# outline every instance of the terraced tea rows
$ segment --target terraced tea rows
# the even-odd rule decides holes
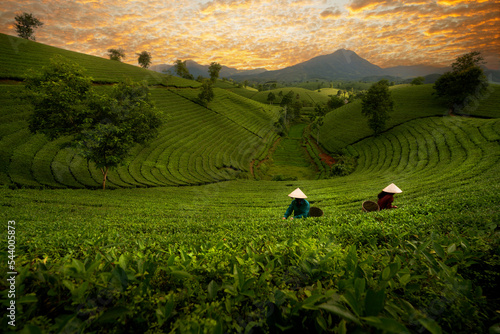
[[[451,189],[458,191],[463,187],[469,187],[475,184],[479,187],[475,191],[499,192],[498,185],[492,180],[498,180],[495,170],[500,161],[500,119],[479,119],[452,117],[429,118],[411,121],[397,127],[379,137],[366,139],[346,148],[351,154],[358,157],[357,168],[353,174],[343,179],[347,181],[352,179],[361,180],[380,180],[380,184],[395,182],[403,188],[407,185],[412,187],[411,191],[421,195],[432,192],[441,192]]]
[[[164,124],[155,140],[144,146],[138,146],[133,149],[130,161],[109,174],[109,187],[157,186],[199,184],[234,179],[239,173],[248,173],[251,160],[262,158],[277,135],[272,127],[277,115],[276,109],[253,101],[249,101],[235,94],[221,90],[217,90],[213,109],[203,107],[195,102],[199,90],[152,88],[152,97],[162,114]],[[102,178],[99,171],[93,165],[89,165],[72,148],[60,146],[71,141],[69,137],[50,142],[43,136],[29,134],[26,121],[28,107],[13,98],[23,90],[22,85],[5,85],[0,88],[0,99],[4,106],[0,115],[3,125],[0,129],[0,158],[2,165],[0,172],[0,181],[4,184],[14,183],[20,186],[39,187],[43,186],[80,188],[85,187],[98,187]]]
[[[328,152],[340,152],[348,145],[373,135],[373,131],[368,127],[366,118],[361,115],[361,101],[357,100],[329,113],[325,116],[324,123],[320,130],[319,142]],[[448,115],[448,110],[445,103],[433,96],[433,90],[432,85],[422,85],[420,86],[409,86],[395,87],[390,91],[394,101],[394,111],[391,115],[386,125],[388,129],[414,119],[427,117]],[[500,113],[498,109],[500,98],[500,85],[491,84],[488,89],[487,93],[482,96],[476,101],[474,110],[470,110],[471,115],[479,117],[487,117],[492,118],[499,117]],[[311,135],[315,136],[314,131]]]

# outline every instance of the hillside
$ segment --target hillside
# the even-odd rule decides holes
[[[86,69],[95,82],[102,83],[112,83],[121,81],[125,78],[129,78],[135,81],[147,81],[150,85],[161,84],[167,84],[171,86],[184,87],[199,87],[200,83],[175,77],[167,77],[166,75],[117,61],[111,61],[107,59],[66,50],[4,34],[0,34],[0,79],[22,80],[30,68],[40,68],[49,63],[50,59],[53,55],[59,54],[72,61],[76,62]]]
[[[28,68],[39,68],[46,64],[51,55],[60,54],[82,65],[97,83],[112,83],[128,78],[135,80],[146,80],[155,86],[151,88],[152,99],[161,113],[164,123],[157,138],[146,145],[135,147],[125,165],[110,173],[109,187],[133,187],[201,184],[233,179],[238,176],[247,175],[250,171],[250,161],[263,157],[276,137],[273,126],[277,116],[277,109],[248,99],[220,88],[215,88],[215,98],[206,108],[196,103],[200,83],[169,76],[118,62],[71,52],[29,41],[25,42],[3,34],[0,38],[0,53],[2,61],[0,76],[15,81],[21,80]],[[19,84],[2,84],[0,88],[0,99],[2,106],[0,113],[0,183],[19,186],[38,187],[49,187],[94,188],[99,186],[100,172],[85,161],[72,148],[62,148],[62,145],[71,141],[70,137],[51,142],[41,135],[30,134],[26,125],[30,107],[18,99],[24,87]],[[106,84],[95,89],[106,90]],[[12,49],[15,42],[17,49]]]
[[[234,77],[236,78],[241,75],[259,74],[267,71],[264,69],[240,70],[222,65],[219,74],[219,78],[225,78]],[[209,78],[209,65],[201,65],[194,61],[190,60],[186,60],[186,67],[191,75],[193,75],[195,79],[199,76]],[[157,72],[164,73],[170,72],[171,74],[175,74],[174,65],[164,64],[160,64],[151,66],[150,69]]]
[[[361,115],[361,101],[357,100],[340,108],[328,113],[325,117],[324,125],[321,127],[319,140],[321,145],[329,152],[339,152],[348,145],[368,137],[372,135],[372,131],[367,124],[366,118]],[[433,116],[440,117],[448,115],[446,104],[441,100],[436,98],[433,94],[433,85],[428,84],[417,86],[396,86],[391,89],[391,93],[395,102],[394,111],[387,123],[387,128],[391,128],[398,125],[403,124],[413,119],[424,118]],[[496,118],[500,117],[500,112],[496,106],[500,105],[500,85],[491,84],[487,93],[479,100],[476,108],[470,112],[471,116]]]

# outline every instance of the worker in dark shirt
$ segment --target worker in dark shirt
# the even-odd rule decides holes
[[[307,196],[298,188],[288,195],[288,196],[293,198],[293,200],[284,214],[283,219],[286,219],[293,214],[292,218],[290,219],[305,218],[309,216],[310,205],[308,201],[306,200]]]
[[[392,204],[394,200],[394,194],[398,193],[402,193],[402,190],[399,188],[393,183],[383,189],[378,195],[378,203],[380,210],[384,209],[388,209],[397,208],[397,206],[393,206]]]

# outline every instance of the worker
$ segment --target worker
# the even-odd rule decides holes
[[[392,205],[392,204],[394,200],[394,194],[398,193],[402,193],[402,190],[399,188],[393,183],[391,183],[391,184],[383,189],[378,195],[378,203],[380,210],[384,209],[388,209],[397,208],[397,206]]]
[[[309,217],[310,203],[306,200],[307,196],[298,188],[288,195],[289,197],[294,198],[285,213],[282,219],[287,219],[289,216],[291,219],[304,218]]]

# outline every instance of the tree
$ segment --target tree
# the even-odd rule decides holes
[[[204,80],[201,87],[201,91],[199,95],[198,94],[198,99],[201,101],[203,105],[208,106],[208,103],[212,101],[214,97],[213,87],[212,86],[212,82],[209,80]]]
[[[320,128],[324,123],[324,117],[327,113],[327,109],[324,107],[318,104],[316,104],[314,111],[313,122],[311,127],[313,130],[317,130],[316,141],[317,139],[317,145],[319,145]]]
[[[276,101],[276,97],[274,93],[273,92],[269,92],[268,96],[267,97],[267,103],[268,101],[271,105],[275,99]]]
[[[30,131],[43,133],[52,139],[68,135],[74,136],[73,144],[81,155],[94,163],[101,171],[103,175],[102,185],[105,190],[108,171],[123,163],[131,148],[138,143],[143,143],[156,135],[161,122],[153,105],[149,99],[149,91],[146,83],[121,83],[115,86],[111,94],[107,95],[95,92],[92,87],[92,80],[78,64],[71,63],[59,55],[51,59],[50,65],[43,68],[41,72],[31,72],[26,79],[26,97],[33,106],[33,112],[28,121]]]
[[[125,58],[125,54],[123,49],[119,48],[119,49],[112,48],[107,50],[108,54],[110,60],[120,61],[120,62]]]
[[[215,62],[212,62],[209,67],[208,69],[210,77],[210,80],[214,83],[215,83],[219,76],[219,73],[222,68],[222,67],[219,63]]]
[[[424,77],[420,76],[415,78],[411,81],[411,85],[422,85],[424,83],[425,79]]]
[[[344,105],[344,99],[343,99],[338,96],[330,95],[330,99],[327,102],[327,106],[329,110],[332,110],[340,107]]]
[[[140,66],[146,69],[150,66],[152,57],[150,53],[146,51],[136,54],[138,57],[138,62]]]
[[[389,85],[387,80],[383,79],[370,87],[367,93],[362,100],[362,114],[368,118],[368,125],[373,130],[375,135],[380,134],[385,128],[386,121],[390,118],[389,113],[393,111],[394,103],[388,87]]]
[[[43,26],[43,23],[35,17],[30,13],[25,13],[15,16],[15,22],[16,20],[15,27],[16,31],[19,37],[26,39],[30,39],[34,41],[36,40],[34,34],[36,28]]]
[[[297,100],[293,102],[291,106],[292,108],[293,114],[293,118],[296,118],[300,116],[300,113],[302,109],[303,105],[301,101],[299,100]]]
[[[476,99],[486,91],[488,84],[486,77],[480,65],[484,64],[483,58],[479,52],[475,51],[456,58],[456,60],[452,65],[452,70],[443,74],[435,83],[433,87],[438,97],[444,97],[447,101],[450,112],[459,112],[465,109],[470,101]]]
[[[103,189],[105,189],[106,182],[109,169],[115,168],[123,163],[128,155],[131,148],[137,144],[143,144],[157,136],[157,128],[161,125],[161,121],[154,106],[150,100],[149,89],[146,82],[139,83],[123,82],[115,86],[109,96],[98,96],[88,104],[93,111],[94,121],[90,124],[85,124],[82,131],[76,134],[76,146],[83,157],[92,162],[101,170],[103,177]]]
[[[34,108],[34,112],[28,120],[29,128],[31,132],[39,132],[47,135],[50,139],[73,134],[81,130],[81,126],[85,120],[89,118],[91,113],[88,109],[88,102],[92,93],[92,79],[85,75],[84,69],[76,64],[68,62],[61,56],[56,56],[50,60],[50,64],[42,69],[42,72],[37,72],[30,70],[25,80],[26,96],[28,100]]]
[[[179,77],[187,79],[194,80],[194,79],[193,75],[190,74],[188,69],[187,68],[186,61],[176,60],[176,62],[174,64],[175,72]]]

